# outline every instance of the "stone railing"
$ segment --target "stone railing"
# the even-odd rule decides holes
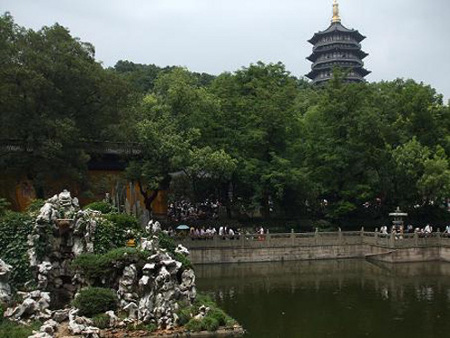
[[[378,232],[369,232],[363,230],[359,231],[352,231],[297,233],[293,232],[289,233],[265,234],[264,235],[254,234],[247,234],[236,236],[220,236],[216,235],[212,237],[202,238],[196,238],[186,237],[179,242],[190,249],[217,248],[264,248],[301,246],[306,247],[310,246],[353,245],[360,245],[364,244],[378,247],[394,249],[397,248],[413,248],[434,247],[441,246],[450,247],[450,238],[444,234],[437,232],[424,236],[416,233],[410,234],[390,234],[384,235]]]

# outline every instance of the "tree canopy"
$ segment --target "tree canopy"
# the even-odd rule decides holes
[[[15,140],[23,151],[4,154],[0,157],[1,170],[19,170],[35,180],[50,173],[80,177],[89,159],[86,141],[103,140],[137,143],[140,149],[139,155],[128,159],[127,178],[138,183],[149,207],[156,191],[168,188],[175,175],[184,175],[191,184],[192,199],[217,198],[230,210],[238,208],[238,213],[256,209],[264,217],[318,217],[341,222],[369,211],[378,214],[399,205],[407,209],[444,206],[450,194],[450,110],[438,93],[428,85],[404,79],[375,83],[345,83],[338,69],[333,79],[323,86],[312,86],[309,82],[292,76],[281,63],[255,63],[231,73],[226,72],[217,76],[195,73],[181,67],[161,67],[120,60],[113,68],[105,68],[95,60],[94,46],[71,36],[67,29],[57,24],[34,31],[18,26],[8,13],[0,17],[0,106],[4,140]]]

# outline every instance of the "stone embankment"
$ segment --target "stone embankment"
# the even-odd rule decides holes
[[[201,240],[184,239],[181,243],[189,249],[191,260],[194,264],[206,264],[254,262],[334,259],[365,258],[387,262],[399,262],[450,261],[450,237],[438,232],[425,237],[418,236],[420,234],[384,235],[377,232],[367,232],[362,230],[355,232],[329,232],[272,234],[260,235],[242,235],[233,239],[216,236],[211,239]]]

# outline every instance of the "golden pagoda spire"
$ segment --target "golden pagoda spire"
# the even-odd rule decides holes
[[[340,23],[341,21],[339,13],[339,3],[338,5],[337,0],[334,0],[333,3],[333,12],[332,23]]]

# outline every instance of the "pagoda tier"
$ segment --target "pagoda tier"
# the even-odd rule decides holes
[[[331,24],[326,30],[315,33],[313,37],[308,42],[314,45],[312,54],[306,59],[313,62],[311,72],[305,75],[316,83],[322,83],[331,79],[334,68],[340,68],[346,71],[345,79],[349,82],[360,82],[365,81],[364,78],[371,72],[364,68],[363,59],[369,55],[361,50],[361,46],[360,42],[366,38],[356,30],[349,29],[342,25],[340,21],[338,5],[334,0],[333,9],[333,19]]]

